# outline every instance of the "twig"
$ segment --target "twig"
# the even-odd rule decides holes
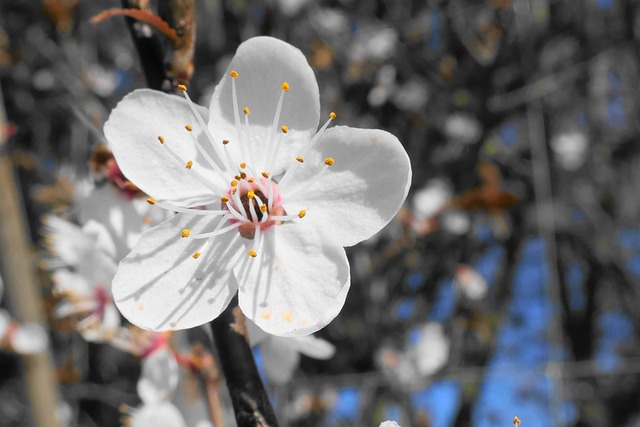
[[[148,87],[152,89],[161,90],[165,89],[170,90],[170,85],[164,83],[168,80],[164,66],[164,53],[161,41],[156,34],[151,31],[147,25],[137,21],[134,18],[126,17],[125,20],[133,40],[140,59],[142,68],[146,78]],[[127,0],[122,0],[122,6],[126,9],[132,9],[131,1]]]
[[[6,148],[6,119],[2,94],[0,91],[0,245],[3,249],[0,253],[3,276],[16,318],[22,322],[45,323],[43,303],[39,294],[32,261],[31,251],[25,233],[25,226],[22,209],[13,172],[13,166]],[[23,357],[26,384],[35,425],[41,427],[58,427],[59,423],[55,415],[56,401],[56,384],[50,354],[45,351],[37,354]]]
[[[211,326],[215,341],[220,357],[220,361],[231,397],[237,421],[238,427],[254,427],[258,426],[279,427],[272,407],[257,370],[244,328],[244,316],[237,305],[237,298],[236,296],[222,314],[211,322]]]

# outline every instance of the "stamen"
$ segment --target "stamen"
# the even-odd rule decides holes
[[[248,255],[250,255],[250,256],[255,258],[257,256],[257,252],[256,254],[255,250],[251,249],[249,250],[248,251]]]
[[[251,112],[249,108],[250,107],[245,106],[243,109],[243,113],[247,116],[251,114]]]
[[[221,197],[221,203],[223,204],[227,203],[230,199],[228,198],[230,197],[225,196]]]
[[[222,143],[223,143],[223,151],[225,158],[226,162],[229,164],[233,164],[227,145],[229,144],[229,140],[224,139]]]
[[[189,160],[186,164],[186,168],[189,169],[191,169],[193,165],[193,161]]]
[[[257,202],[261,213],[263,214],[261,219],[260,222],[263,223],[267,221],[268,217],[268,215],[264,215],[268,212],[267,205],[263,203],[259,196],[258,198],[254,198]]]
[[[152,198],[146,200],[151,205],[156,205],[159,207],[168,211],[175,212],[183,213],[192,215],[209,216],[225,215],[228,212],[224,210],[209,210],[179,207],[169,203],[163,202],[159,202]]]
[[[195,105],[190,98],[184,85],[180,85],[185,89],[181,89],[181,90],[190,108],[198,123],[203,130],[209,142],[213,147],[216,154],[216,158],[222,159],[223,157],[220,152],[220,148],[215,143],[215,139],[208,128],[199,112],[196,109]],[[194,135],[195,145],[198,150],[212,166],[214,169],[227,170],[231,170],[230,164],[225,164],[225,162],[221,160],[221,166],[219,166],[214,162],[201,145],[197,138]],[[187,128],[190,132],[192,130]]]
[[[190,168],[188,168],[191,172],[201,183],[215,194],[219,194],[224,193],[223,189],[219,187],[196,171]],[[170,154],[174,159],[183,165],[187,163],[173,150],[167,144],[163,144],[163,146]]]
[[[243,222],[236,222],[226,227],[222,228],[217,227],[213,232],[204,233],[197,235],[191,236],[195,239],[205,239],[221,235],[229,231],[237,228],[241,226]],[[225,221],[220,221],[219,225]]]
[[[177,87],[180,91],[185,92],[187,91],[187,89],[186,85],[182,84],[179,84]]]
[[[201,255],[201,252],[196,251],[192,256],[194,259],[198,259]]]
[[[309,191],[319,182],[321,182],[322,178],[327,172],[330,167],[335,163],[333,158],[326,158],[324,162],[324,166],[319,173],[315,177],[310,185],[306,187],[300,186],[296,187],[290,191],[287,192],[287,196],[288,198],[292,197],[296,195],[302,191]],[[282,185],[283,178],[279,184]]]
[[[256,226],[254,231],[254,235],[253,246],[254,250],[259,248],[260,241],[261,235],[261,228],[260,226]]]
[[[300,156],[299,156],[295,158],[297,159],[296,160],[300,163],[304,163],[304,158]]]
[[[250,197],[249,200],[249,204],[248,202],[250,212],[251,214],[252,222],[258,222],[258,216],[255,209],[254,204],[252,201],[254,197]]]
[[[274,155],[277,131],[283,104],[284,95],[289,89],[289,85],[287,82],[283,82],[281,86],[282,91],[277,102],[276,110],[273,121],[272,126],[272,131],[269,140],[268,144],[268,149],[266,158],[267,162],[264,166],[267,169],[271,169],[272,161]]]
[[[284,134],[288,133],[289,128],[287,127],[289,126],[283,125],[281,127],[282,134],[283,132]]]
[[[233,199],[235,205],[242,214],[243,221],[249,222],[248,218],[247,217],[247,213],[243,205],[239,195],[236,191],[232,191],[232,195]],[[227,204],[227,208],[232,209],[232,206],[229,204]],[[236,190],[236,188],[233,189]]]
[[[243,213],[244,214],[240,214],[232,205],[228,203],[226,206],[232,216],[238,220],[243,223],[251,222],[247,217],[246,212],[243,207],[242,204],[235,206],[239,206]]]
[[[295,220],[300,219],[306,215],[306,210],[305,212],[302,216],[301,218],[300,213],[293,215],[283,215],[277,216],[279,215],[274,215],[270,216],[271,221],[272,220],[284,222],[285,221],[291,221]]]
[[[335,113],[331,111],[329,118],[318,132],[314,136],[304,149],[302,154],[298,157],[296,159],[299,163],[303,163],[304,161],[297,160],[300,158],[304,159],[306,155],[318,140],[327,128],[330,123],[337,117]],[[289,166],[286,170],[285,174],[280,181],[279,184],[282,187],[292,174],[295,164]]]
[[[236,130],[236,138],[240,142],[239,146],[242,158],[250,159],[246,154],[244,148],[245,142],[246,144],[245,138],[241,138],[241,134],[243,134],[241,127],[239,113],[237,96],[236,81],[238,77],[238,72],[233,71],[229,74],[232,78],[232,96],[233,104],[234,118]]]
[[[261,175],[265,178],[269,178],[270,174],[268,172],[264,171],[260,173],[262,174]]]
[[[306,216],[306,210],[300,210],[298,214],[298,216],[300,219]]]
[[[192,125],[188,124],[186,126],[185,124],[185,129],[190,132],[194,131],[193,130],[193,129]]]
[[[246,168],[246,164],[245,162],[241,162],[240,165],[239,165],[241,169],[242,169]]]
[[[163,144],[164,144],[165,140],[163,136],[158,136],[157,138],[160,143]]]
[[[183,229],[181,232],[181,236],[182,238],[186,238],[190,236],[191,232],[189,229]]]

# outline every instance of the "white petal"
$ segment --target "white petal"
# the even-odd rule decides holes
[[[149,404],[158,403],[169,398],[176,389],[179,378],[179,366],[173,354],[165,347],[154,352],[143,360],[141,376],[137,384],[137,393],[145,404]]]
[[[0,340],[4,339],[7,332],[11,323],[11,317],[9,313],[5,310],[4,309],[0,309]]]
[[[219,140],[228,139],[232,141],[227,147],[232,151],[235,160],[248,162],[253,159],[254,165],[249,164],[259,171],[264,167],[269,139],[279,97],[282,91],[281,86],[283,82],[289,83],[290,89],[284,96],[283,106],[278,125],[278,133],[281,125],[288,125],[289,133],[285,135],[277,164],[270,172],[275,176],[282,171],[286,163],[301,144],[308,141],[315,133],[318,127],[320,107],[318,86],[313,71],[301,51],[289,44],[271,37],[257,37],[248,40],[240,45],[220,83],[216,88],[210,104],[209,126],[213,133]],[[237,140],[233,107],[232,88],[232,78],[227,74],[232,70],[238,71],[239,76],[236,80],[237,95],[240,120],[244,123],[243,107],[248,106],[251,111],[249,118],[252,136],[250,140],[241,140],[245,152],[249,153],[250,159],[240,159],[238,144],[232,143]]]
[[[210,146],[184,98],[152,90],[140,89],[129,94],[113,109],[109,118],[104,127],[104,132],[119,166],[124,175],[144,192],[157,199],[168,200],[185,205],[195,205],[202,204],[210,198],[212,193],[184,166],[189,159],[200,166],[199,171],[212,181],[219,179],[207,166],[206,162],[197,152],[194,141],[195,136],[202,141],[204,146]],[[184,160],[185,164],[178,163],[158,140],[158,136],[163,136],[166,144]],[[188,124],[193,125],[193,132],[187,132],[184,127]],[[201,107],[197,107],[203,115],[206,121],[206,110]]]
[[[324,327],[338,314],[344,303],[350,282],[349,266],[344,249],[324,237],[313,227],[302,221],[295,224],[291,223],[277,226],[265,233],[256,258],[247,257],[237,265],[234,271],[239,283],[239,304],[244,313],[266,332],[280,336],[299,336],[308,335]]]
[[[300,353],[296,350],[289,346],[287,340],[291,340],[294,338],[272,337],[264,341],[261,345],[265,372],[269,380],[275,384],[284,384],[290,381],[299,364],[300,358]]]
[[[143,232],[149,228],[147,222],[151,222],[156,225],[170,217],[172,213],[154,206],[149,205],[146,201],[141,199],[127,200],[114,188],[110,185],[104,185],[94,191],[87,197],[79,202],[79,222],[84,225],[93,220],[102,224],[108,231],[113,243],[115,252],[114,259],[119,261],[128,254]]]
[[[62,293],[70,293],[78,296],[87,297],[91,297],[93,289],[86,278],[70,271],[66,269],[59,269],[52,273],[52,278],[54,285],[56,291]]]
[[[396,137],[385,131],[337,127],[325,132],[301,165],[296,165],[288,173],[294,173],[279,190],[284,194],[284,205],[288,212],[296,212],[303,209],[308,212],[304,219],[343,246],[351,246],[372,236],[390,222],[402,205],[407,195],[411,181],[411,168],[408,155]],[[323,176],[313,184],[327,157],[332,157],[336,161]],[[290,199],[286,196],[297,191]]]
[[[301,353],[309,357],[320,360],[324,360],[332,358],[336,351],[336,347],[331,343],[323,339],[311,335],[309,336],[286,338],[293,342],[289,345]]]
[[[48,343],[48,338],[47,331],[41,326],[37,324],[21,324],[15,332],[10,337],[10,343],[12,348],[19,354],[33,354],[42,352],[46,350]]]
[[[184,418],[176,406],[170,402],[166,401],[148,405],[146,404],[135,410],[132,416],[129,426],[132,427],[187,427]]]
[[[400,427],[397,422],[393,421],[391,421],[387,420],[387,421],[382,422],[379,427]]]
[[[172,329],[185,329],[203,324],[218,316],[227,305],[235,292],[236,286],[231,274],[232,256],[238,253],[240,244],[237,232],[233,231],[216,237],[209,241],[181,237],[181,230],[190,228],[192,235],[213,230],[220,219],[178,214],[171,219],[151,229],[142,236],[132,251],[120,264],[112,285],[115,303],[126,318],[139,327],[156,331],[164,331]],[[202,255],[196,260],[192,256],[197,250]]]

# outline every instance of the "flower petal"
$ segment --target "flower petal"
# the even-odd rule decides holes
[[[157,199],[168,200],[185,205],[198,205],[211,198],[211,192],[185,166],[187,161],[192,160],[200,173],[210,180],[222,184],[219,177],[211,171],[206,162],[196,150],[194,138],[198,138],[205,147],[210,144],[202,132],[185,99],[153,90],[139,89],[126,96],[113,110],[104,127],[105,134],[120,169],[127,178],[144,192]],[[158,140],[158,136],[163,136],[166,145],[174,150],[185,163],[181,165]],[[206,120],[207,114],[206,109],[197,107]],[[193,132],[189,132],[184,129],[187,124],[193,125]]]
[[[269,381],[277,385],[288,383],[292,378],[295,371],[299,365],[300,359],[300,353],[289,345],[288,341],[295,338],[271,337],[264,341],[260,346],[263,355],[264,369]]]
[[[239,305],[247,317],[251,319],[261,328],[272,335],[285,336],[301,336],[308,335],[324,327],[338,314],[344,303],[350,283],[349,265],[343,248],[322,236],[318,230],[303,222],[279,225],[265,233],[257,251],[259,255],[255,258],[246,257],[244,261],[239,263],[234,270],[239,286]]]
[[[207,322],[218,316],[228,304],[236,289],[230,267],[233,256],[239,252],[240,245],[238,233],[233,231],[213,238],[208,241],[181,237],[181,230],[189,229],[193,235],[213,230],[220,219],[182,214],[177,214],[171,219],[151,229],[142,236],[132,251],[120,264],[112,285],[114,300],[120,311],[129,321],[142,328],[157,331],[190,328]],[[200,258],[194,259],[193,253],[201,252]]]
[[[282,172],[287,162],[302,143],[307,142],[315,133],[318,127],[320,110],[319,91],[315,76],[306,59],[300,50],[287,43],[271,37],[257,37],[248,40],[240,45],[219,85],[215,89],[210,106],[209,126],[215,136],[221,140],[228,139],[232,141],[228,147],[237,161],[254,162],[251,166],[260,171],[265,165],[269,138],[272,134],[272,126],[279,97],[282,91],[281,84],[287,81],[290,89],[285,94],[277,130],[279,133],[281,124],[288,126],[289,131],[284,137],[278,160],[270,172],[275,176]],[[236,80],[238,107],[241,111],[247,105],[251,112],[249,117],[251,138],[241,138],[242,149],[253,159],[240,159],[240,149],[232,140],[237,139],[232,92],[232,79],[228,74],[232,69],[240,75]],[[240,119],[244,124],[244,114],[239,110]]]
[[[407,195],[411,181],[411,168],[408,155],[396,137],[385,131],[344,127],[336,127],[325,132],[306,157],[303,164],[295,166],[286,173],[294,173],[279,189],[285,195],[284,206],[290,213],[303,209],[307,211],[305,219],[343,246],[352,246],[372,236],[390,222],[402,205]],[[335,162],[324,175],[318,178],[326,157],[332,157]]]
[[[143,360],[141,374],[137,384],[137,392],[142,401],[146,404],[156,404],[169,399],[176,389],[179,378],[179,366],[174,356],[166,346],[154,352]]]
[[[289,345],[306,356],[320,360],[325,360],[333,357],[336,351],[336,347],[331,343],[323,339],[310,335],[309,336],[286,338],[292,341]]]

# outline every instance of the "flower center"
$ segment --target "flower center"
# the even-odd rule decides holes
[[[227,191],[227,196],[222,198],[223,206],[230,214],[229,222],[233,224],[240,223],[238,230],[241,236],[247,239],[254,239],[256,235],[256,228],[263,232],[269,229],[287,217],[282,203],[283,197],[278,191],[277,182],[262,177],[258,182],[253,178],[247,178],[245,174],[240,180],[233,180]]]

